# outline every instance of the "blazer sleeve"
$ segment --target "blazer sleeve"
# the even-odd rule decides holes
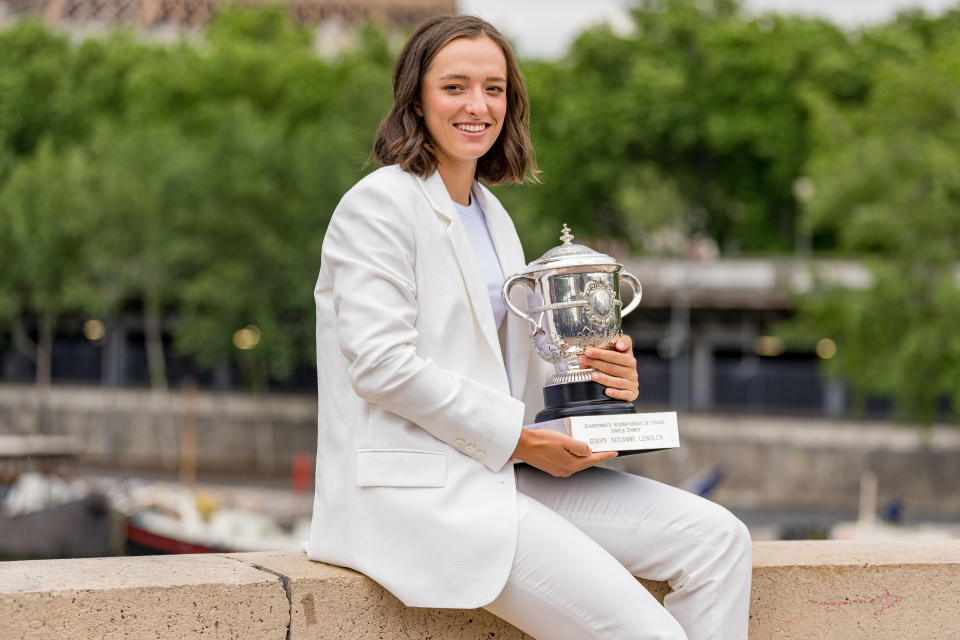
[[[521,434],[524,404],[513,397],[460,374],[440,368],[435,362],[418,354],[415,322],[418,310],[415,270],[415,233],[401,202],[411,200],[378,185],[365,185],[363,181],[345,195],[332,218],[324,239],[323,254],[324,267],[329,269],[339,345],[349,364],[348,373],[353,390],[362,398],[399,415],[427,430],[440,440],[459,449],[457,438],[462,438],[487,452],[481,462],[496,473],[509,461]]]

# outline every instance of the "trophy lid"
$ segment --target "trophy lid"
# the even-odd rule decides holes
[[[617,265],[616,261],[611,257],[580,244],[576,244],[572,242],[574,238],[568,226],[564,224],[562,228],[563,233],[560,237],[562,244],[549,250],[538,259],[532,262],[521,273],[529,274],[549,270],[573,267],[585,267],[603,265]]]

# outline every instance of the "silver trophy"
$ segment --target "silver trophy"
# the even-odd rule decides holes
[[[642,286],[634,275],[621,271],[622,267],[611,257],[574,242],[570,229],[564,223],[561,238],[563,244],[550,250],[519,273],[506,279],[501,290],[506,304],[511,312],[530,323],[532,340],[539,355],[556,366],[556,370],[544,388],[545,409],[536,416],[537,423],[568,417],[635,413],[632,403],[612,399],[604,393],[605,387],[591,380],[592,368],[581,366],[577,358],[589,347],[603,347],[622,336],[621,319],[641,302]],[[529,288],[527,313],[523,311],[510,301],[510,291],[518,282]],[[621,279],[633,289],[633,299],[624,307],[619,296]]]

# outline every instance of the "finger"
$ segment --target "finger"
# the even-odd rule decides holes
[[[591,455],[592,451],[587,443],[570,437],[568,442],[564,444],[564,448],[573,455],[579,457],[585,457]]]
[[[622,364],[588,358],[583,358],[580,362],[583,366],[588,366],[609,376],[623,378],[629,380],[637,380],[637,375],[635,363]]]
[[[632,352],[632,339],[628,334],[623,334],[619,339],[610,343],[612,347],[621,352]]]
[[[632,402],[638,398],[638,389],[634,388],[628,389],[618,389],[609,387],[604,391],[607,396],[618,400],[622,400],[628,402]]]
[[[597,452],[586,458],[582,462],[584,463],[581,469],[587,468],[603,461],[617,457],[618,453],[617,451],[610,451],[608,452]]]
[[[635,376],[637,364],[636,360],[632,352],[621,353],[610,349],[588,349],[584,356],[585,362],[610,374],[630,378]]]
[[[604,362],[611,362],[615,364],[629,365],[631,363],[636,361],[632,351],[622,352],[612,349],[605,349],[601,347],[590,347],[584,350],[583,355],[592,360],[601,360]]]
[[[635,382],[631,379],[618,376],[612,376],[603,372],[595,370],[591,374],[591,379],[609,388],[622,389],[630,389],[637,386]]]

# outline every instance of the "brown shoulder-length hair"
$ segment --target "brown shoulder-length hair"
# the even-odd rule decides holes
[[[437,53],[450,42],[459,38],[475,39],[486,36],[499,45],[505,57],[507,70],[507,111],[500,135],[488,152],[478,159],[476,177],[491,185],[509,182],[520,183],[527,179],[537,181],[534,153],[529,135],[529,104],[521,72],[508,42],[492,25],[475,16],[434,16],[421,23],[405,45],[396,62],[393,75],[394,104],[380,125],[375,137],[372,154],[383,165],[397,164],[405,170],[425,178],[435,171],[438,163],[436,149],[423,120],[414,110],[420,102],[423,76]]]

